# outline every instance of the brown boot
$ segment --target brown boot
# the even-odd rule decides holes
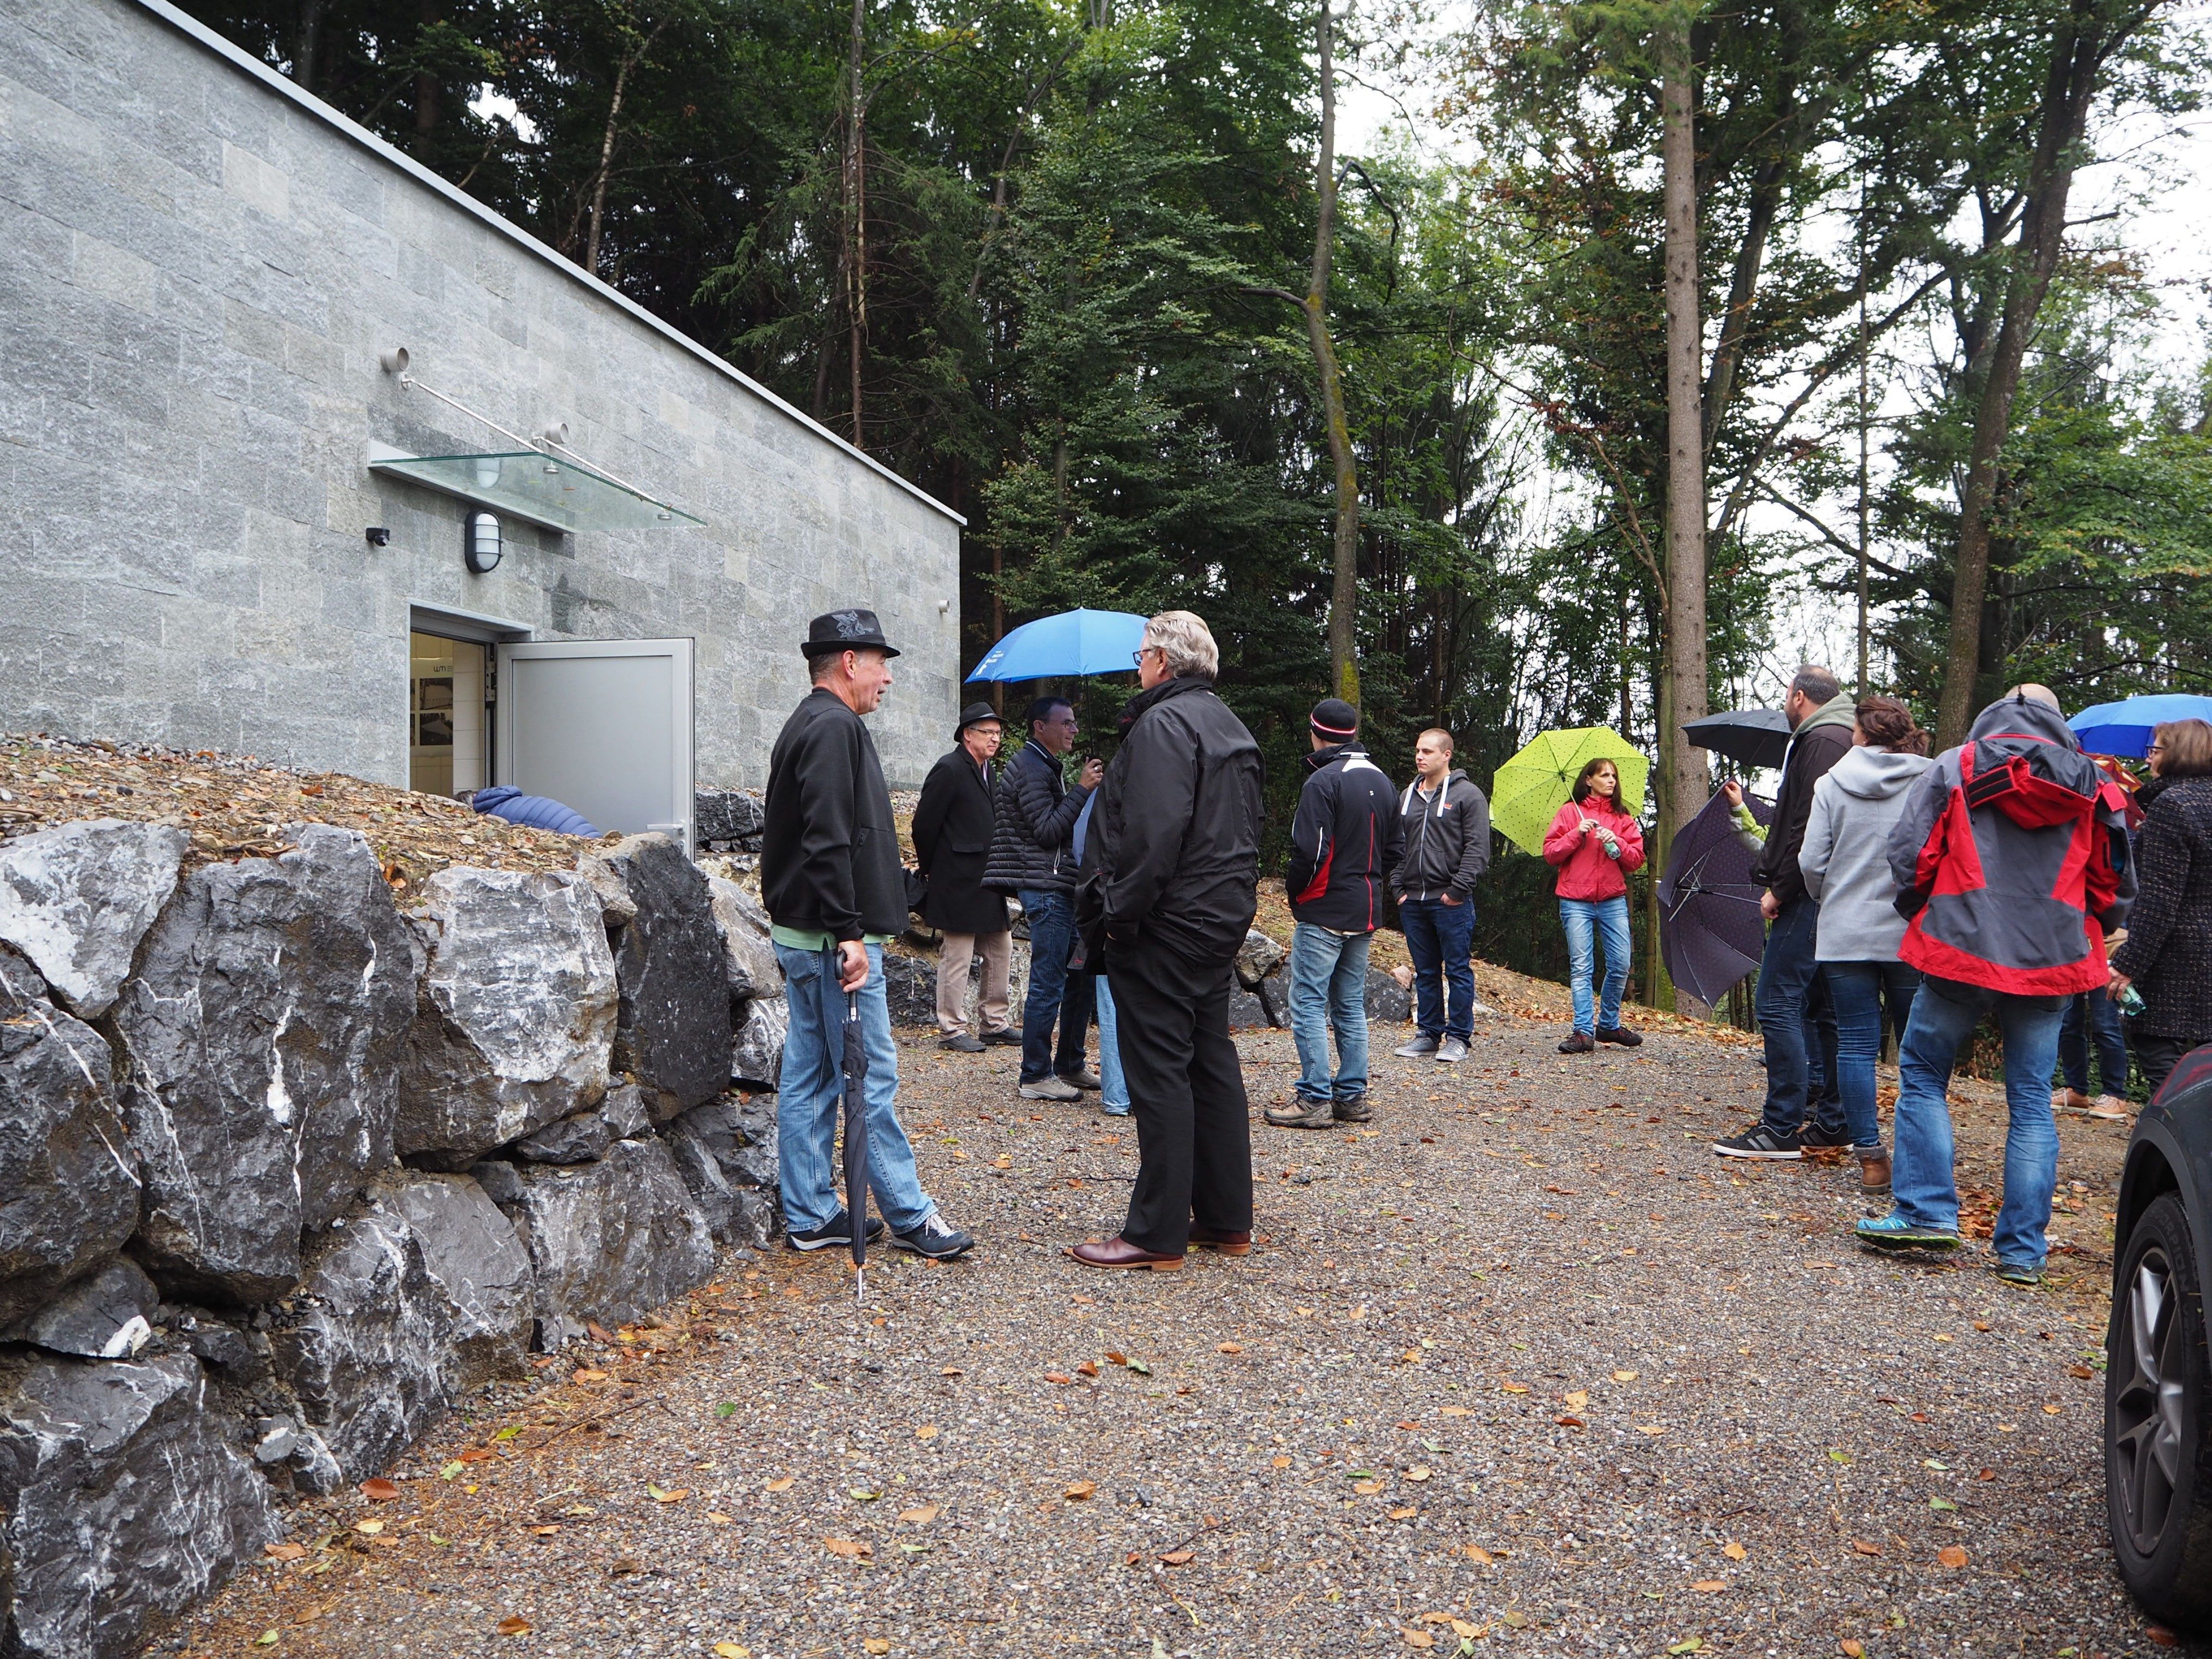
[[[1892,1164],[1888,1153],[1877,1152],[1861,1156],[1861,1177],[1860,1188],[1863,1196],[1870,1199],[1890,1194],[1892,1188]]]
[[[1189,1243],[1195,1248],[1213,1250],[1228,1256],[1243,1256],[1249,1254],[1252,1245],[1252,1236],[1249,1231],[1218,1231],[1194,1224],[1188,1233]]]
[[[1066,1254],[1079,1262],[1094,1267],[1176,1271],[1183,1267],[1184,1258],[1181,1255],[1166,1255],[1146,1251],[1118,1237],[1108,1241],[1091,1241],[1070,1248]]]

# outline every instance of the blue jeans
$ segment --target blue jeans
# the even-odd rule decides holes
[[[1559,905],[1569,953],[1574,1029],[1586,1035],[1618,1028],[1621,1002],[1628,978],[1632,946],[1627,902],[1625,895],[1603,900],[1588,901],[1560,898]],[[1594,933],[1601,939],[1606,963],[1601,994],[1594,1013],[1592,992],[1595,970]]]
[[[1891,1026],[1903,1034],[1922,978],[1917,969],[1899,961],[1826,962],[1822,972],[1834,1007],[1838,1033],[1837,1073],[1845,1128],[1852,1146],[1862,1154],[1881,1150],[1876,1085],[1876,1066],[1882,1042],[1885,1001]]]
[[[1084,972],[1071,975],[1067,968],[1077,939],[1072,895],[1034,890],[1018,890],[1030,929],[1030,964],[1024,1011],[1020,1082],[1035,1083],[1056,1072],[1072,1076],[1084,1070],[1084,1036],[1091,1013],[1092,975]],[[1054,1037],[1055,1024],[1059,1028],[1056,1055]]]
[[[1838,1091],[1821,1086],[1827,1082],[1822,1036],[1815,1028],[1823,1013],[1820,966],[1815,957],[1819,904],[1807,896],[1786,902],[1767,932],[1753,1005],[1762,1032],[1768,1081],[1763,1112],[1763,1125],[1778,1134],[1795,1134],[1804,1126],[1809,1100],[1820,1099],[1816,1120],[1821,1128],[1838,1133],[1844,1128]]]
[[[823,1226],[844,1211],[842,1172],[835,1155],[847,998],[837,981],[836,949],[814,952],[777,944],[775,950],[785,979],[790,1021],[782,1055],[778,1103],[780,1184],[787,1230],[799,1233]],[[857,999],[868,1069],[864,1090],[870,1183],[885,1223],[896,1232],[921,1226],[936,1206],[920,1187],[912,1148],[896,1115],[897,1060],[888,1010],[880,946],[866,946],[871,972]]]
[[[1364,999],[1372,934],[1345,934],[1300,921],[1296,925],[1289,963],[1289,1014],[1302,1072],[1295,1090],[1300,1101],[1316,1104],[1358,1100],[1368,1091],[1370,1045]],[[1329,1062],[1329,1033],[1334,1030],[1340,1062],[1333,1077]]]
[[[2088,1094],[2090,1038],[2094,1040],[2102,1092],[2124,1100],[2129,1091],[2129,1056],[2121,1012],[2100,988],[2066,1000],[2058,1047],[2059,1062],[2065,1086],[2081,1094]]]
[[[1099,1033],[1099,1070],[1102,1109],[1109,1115],[1126,1115],[1130,1109],[1131,1101],[1119,1054],[1115,1007],[1106,973],[1093,975],[1094,1010]]]
[[[2059,1147],[2049,1090],[2062,1017],[2061,999],[2006,994],[1930,977],[1916,998],[1900,1048],[1900,1090],[1896,1109],[1893,1190],[1896,1214],[1915,1226],[1956,1231],[1958,1218],[1953,1133],[1946,1095],[1955,1058],[1986,1012],[1994,1012],[2002,1034],[2009,1120],[2005,1153],[2002,1199],[1992,1241],[1999,1261],[2038,1269],[2043,1267]]]
[[[1414,971],[1417,1027],[1421,1034],[1433,1039],[1446,1036],[1465,1042],[1472,1037],[1474,990],[1470,958],[1474,909],[1471,901],[1450,906],[1439,900],[1401,900],[1398,911]]]

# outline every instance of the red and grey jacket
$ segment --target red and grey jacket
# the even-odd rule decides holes
[[[2124,792],[2083,756],[2059,711],[2015,696],[1983,710],[1964,746],[1943,753],[1915,784],[1888,841],[1889,864],[1900,889],[1896,908],[1910,920],[1899,959],[1932,975],[2010,994],[2068,995],[2102,986],[2108,979],[2103,934],[2122,924],[2136,887],[2125,836]]]
[[[1341,933],[1364,933],[1377,928],[1382,915],[1382,881],[1401,855],[1401,825],[1394,785],[1356,741],[1316,750],[1305,758],[1311,773],[1303,787],[1292,830],[1286,886],[1295,919]]]

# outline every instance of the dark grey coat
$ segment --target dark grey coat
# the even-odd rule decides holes
[[[924,783],[911,827],[920,869],[929,883],[921,913],[931,925],[947,933],[983,934],[1005,931],[1010,924],[1003,894],[982,884],[995,823],[994,787],[987,772],[961,745],[938,759]]]

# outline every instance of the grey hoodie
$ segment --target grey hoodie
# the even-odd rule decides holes
[[[1854,745],[1815,784],[1798,862],[1810,895],[1820,902],[1815,957],[1821,962],[1896,961],[1907,925],[1893,906],[1898,890],[1887,854],[1890,830],[1905,812],[1908,788],[1933,763],[1926,757]]]

